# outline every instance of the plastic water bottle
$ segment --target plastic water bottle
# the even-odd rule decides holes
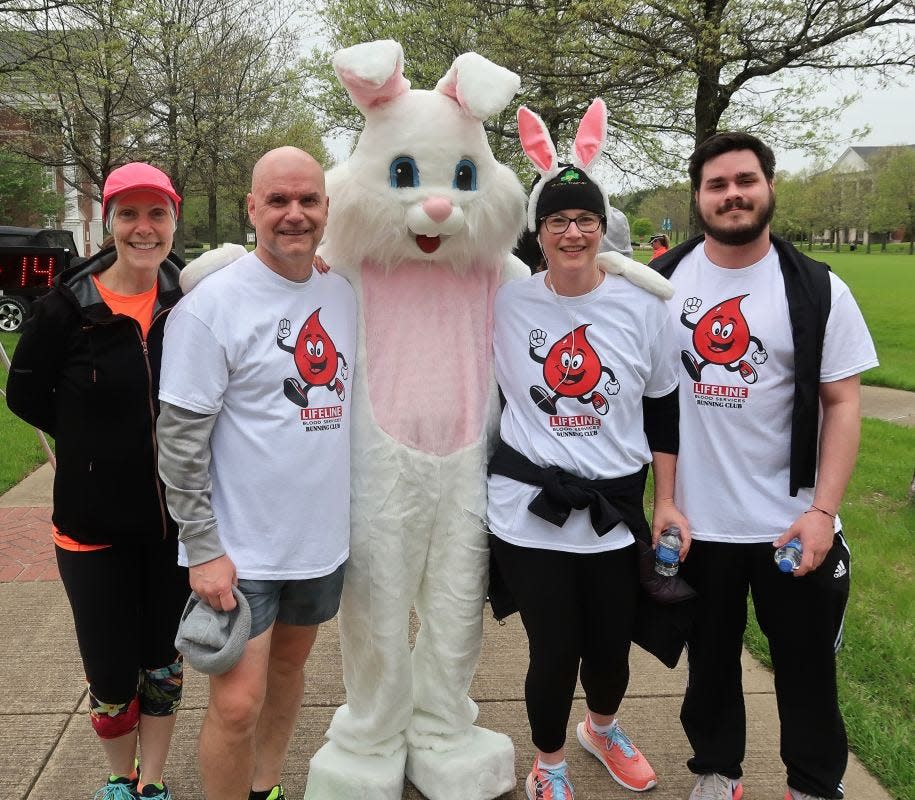
[[[789,573],[797,569],[801,563],[802,551],[802,544],[799,538],[794,538],[786,544],[776,550],[774,556],[775,562],[780,570],[785,573]]]
[[[678,573],[679,565],[679,556],[681,545],[680,529],[676,526],[671,526],[662,531],[655,550],[655,571],[659,574],[665,576],[673,576]]]

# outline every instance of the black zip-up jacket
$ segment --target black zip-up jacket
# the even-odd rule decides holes
[[[800,487],[813,487],[815,483],[818,449],[819,380],[826,326],[831,306],[831,290],[828,265],[814,260],[797,250],[791,243],[770,234],[770,239],[777,253],[784,281],[794,347],[795,365],[795,386],[791,431],[789,492],[791,496],[796,496]],[[669,278],[685,255],[705,240],[703,235],[699,235],[677,246],[649,264],[663,276]]]
[[[56,439],[57,469],[54,482],[53,522],[62,533],[83,544],[125,544],[177,536],[177,529],[167,512],[164,489],[158,475],[155,421],[159,411],[158,393],[164,328],[168,312],[182,296],[177,282],[182,262],[172,253],[159,267],[157,299],[151,326],[145,343],[138,323],[127,315],[114,314],[103,301],[90,276],[111,266],[117,257],[114,249],[101,252],[63,272],[52,290],[36,304],[13,357],[7,388],[7,403],[12,412]]]

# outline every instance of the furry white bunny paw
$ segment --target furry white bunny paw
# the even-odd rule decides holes
[[[674,287],[667,279],[650,267],[616,252],[606,252],[598,254],[597,261],[599,267],[609,274],[620,275],[630,282],[665,300],[670,299],[674,293]]]
[[[220,247],[206,252],[199,257],[189,262],[181,272],[179,280],[179,284],[183,293],[187,294],[204,278],[210,274],[217,271],[230,264],[247,254],[246,248],[242,245],[231,243],[226,243]]]

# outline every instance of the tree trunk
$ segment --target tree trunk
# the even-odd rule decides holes
[[[812,251],[813,240],[814,236],[814,229],[811,227],[807,243],[807,250]]]
[[[244,247],[247,243],[247,218],[246,199],[242,197],[237,200],[237,219],[239,227],[239,241]]]
[[[217,190],[218,160],[217,156],[213,153],[211,160],[210,174],[208,184],[208,236],[210,245],[210,249],[215,249],[219,246],[218,235],[218,213]]]
[[[176,229],[174,235],[173,251],[183,260],[185,256],[185,219],[183,214],[179,214]]]
[[[208,236],[210,249],[215,249],[219,246],[218,235],[218,209],[216,189],[215,184],[211,183],[208,187],[207,191],[208,201]]]
[[[705,18],[702,22],[703,29],[699,37],[695,56],[697,64],[696,73],[698,77],[694,110],[696,124],[695,135],[696,147],[716,132],[722,115],[730,100],[730,91],[720,84],[722,61],[721,20],[726,0],[707,0],[704,5]],[[700,228],[694,192],[690,192],[689,231],[691,235],[699,232]]]

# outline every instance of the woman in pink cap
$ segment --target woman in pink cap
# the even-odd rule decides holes
[[[89,687],[90,720],[108,759],[110,776],[96,795],[97,800],[134,800],[139,797],[171,800],[162,777],[180,699],[183,675],[182,661],[174,646],[178,621],[189,591],[186,569],[177,566],[177,530],[165,503],[164,488],[158,476],[155,428],[163,334],[167,315],[181,295],[177,279],[182,263],[171,251],[181,199],[164,173],[147,163],[129,163],[112,171],[104,184],[102,212],[115,245],[62,272],[54,289],[37,304],[14,355],[6,398],[11,411],[56,439],[57,469],[54,482],[53,535],[60,574],[72,608],[79,647]],[[142,757],[141,773],[137,771],[138,752]]]

